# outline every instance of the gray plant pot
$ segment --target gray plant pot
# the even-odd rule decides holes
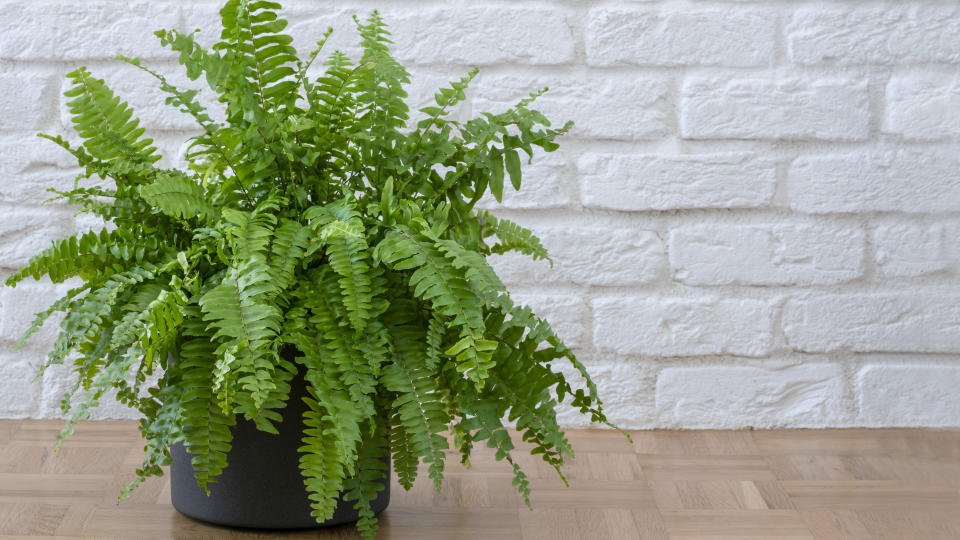
[[[303,427],[302,416],[306,408],[301,398],[306,394],[305,382],[301,375],[292,380],[291,394],[286,408],[280,412],[284,420],[278,426],[279,436],[259,431],[252,422],[240,418],[233,430],[232,448],[228,455],[228,465],[215,483],[210,484],[210,497],[196,484],[190,457],[182,443],[171,447],[172,464],[170,470],[172,505],[180,512],[192,518],[216,524],[236,527],[266,529],[303,529],[333,526],[357,521],[359,517],[351,502],[343,502],[342,494],[334,516],[329,520],[320,524],[311,516],[308,496],[298,464]],[[373,505],[373,509],[377,514],[388,506],[390,495],[388,480]]]

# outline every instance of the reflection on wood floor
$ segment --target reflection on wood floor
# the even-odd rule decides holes
[[[571,487],[565,487],[553,471],[527,456],[522,463],[532,480],[535,511],[527,510],[512,489],[510,470],[478,446],[471,470],[461,467],[456,457],[448,461],[444,491],[435,493],[430,482],[420,481],[409,493],[394,484],[392,504],[381,516],[381,539],[552,539],[661,539],[684,540],[757,539],[960,539],[960,431],[882,429],[878,430],[707,431],[633,431],[633,443],[610,431],[569,431],[577,458],[566,467]],[[59,459],[52,455],[54,437],[62,426],[61,421],[0,420],[0,537],[227,538],[358,538],[352,527],[277,534],[232,530],[203,524],[182,516],[171,507],[167,479],[154,479],[138,489],[130,500],[116,505],[116,496],[140,462],[143,447],[134,422],[87,422],[78,426],[76,435],[64,446]]]

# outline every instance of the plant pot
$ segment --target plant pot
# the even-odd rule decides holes
[[[277,426],[279,436],[257,430],[253,422],[239,418],[233,429],[232,447],[228,455],[228,464],[215,483],[210,483],[210,497],[197,485],[189,454],[181,442],[171,447],[172,464],[170,470],[172,505],[181,513],[195,519],[227,526],[264,529],[302,529],[324,527],[355,522],[359,517],[351,502],[345,502],[341,496],[333,518],[319,524],[312,516],[308,496],[299,467],[299,448],[304,427],[302,420],[306,407],[302,399],[306,394],[306,385],[301,372],[291,383],[291,393],[286,408],[280,411],[283,421]],[[387,479],[384,489],[372,505],[374,512],[379,513],[388,506],[390,495],[390,485]]]

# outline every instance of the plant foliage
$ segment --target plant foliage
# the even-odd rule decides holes
[[[308,75],[324,41],[303,61],[297,56],[274,1],[229,0],[223,8],[221,40],[206,49],[191,34],[169,29],[156,32],[162,44],[176,53],[191,80],[203,78],[224,107],[222,123],[215,122],[198,100],[196,90],[180,90],[136,59],[120,58],[155,76],[170,105],[196,119],[201,133],[191,140],[186,170],[164,169],[131,108],[83,67],[70,73],[69,107],[81,145],[44,135],[74,155],[83,170],[74,189],[57,195],[111,224],[108,228],[57,241],[6,282],[12,286],[28,277],[83,283],[37,317],[29,336],[54,312],[65,312],[59,337],[43,366],[72,362],[78,386],[63,399],[63,411],[73,413],[61,437],[112,387],[124,403],[139,410],[147,453],[131,489],[170,462],[169,446],[182,441],[192,456],[198,484],[206,489],[226,467],[232,427],[239,418],[255,422],[260,429],[274,433],[296,372],[304,372],[309,391],[300,463],[317,521],[331,518],[340,491],[361,511],[360,531],[373,537],[377,523],[369,507],[387,473],[382,460],[388,446],[401,485],[411,488],[421,462],[438,490],[442,484],[449,434],[467,464],[473,443],[485,443],[511,465],[519,493],[529,501],[529,483],[512,456],[514,445],[504,422],[513,422],[536,455],[558,470],[573,451],[556,422],[557,402],[567,401],[596,422],[606,422],[595,387],[583,367],[545,321],[513,302],[485,256],[512,250],[546,260],[547,252],[531,231],[474,208],[486,191],[501,199],[505,177],[519,190],[522,182],[520,152],[532,158],[536,147],[551,152],[571,124],[556,128],[530,106],[541,90],[501,114],[486,113],[464,123],[450,117],[477,70],[439,90],[414,125],[404,100],[408,73],[389,53],[390,35],[378,13],[356,23],[364,53],[356,62],[335,51],[318,77]],[[574,389],[554,363],[564,359],[585,377],[586,388]],[[144,383],[155,370],[161,374],[156,386]],[[72,396],[82,389],[86,400],[73,405]]]

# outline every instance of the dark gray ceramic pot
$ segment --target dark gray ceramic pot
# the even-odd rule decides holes
[[[190,456],[181,443],[171,447],[172,464],[170,469],[172,504],[179,512],[196,519],[217,524],[237,527],[265,529],[302,529],[324,527],[354,522],[359,519],[352,502],[343,502],[342,495],[333,518],[321,524],[312,517],[308,497],[298,464],[303,428],[302,415],[306,408],[301,398],[306,395],[305,382],[301,375],[292,380],[291,396],[286,407],[281,413],[284,420],[278,426],[279,436],[259,431],[252,422],[240,418],[233,430],[232,448],[228,455],[228,465],[215,483],[210,484],[210,497],[196,484]],[[388,480],[373,505],[373,509],[377,514],[386,508],[390,497]]]

